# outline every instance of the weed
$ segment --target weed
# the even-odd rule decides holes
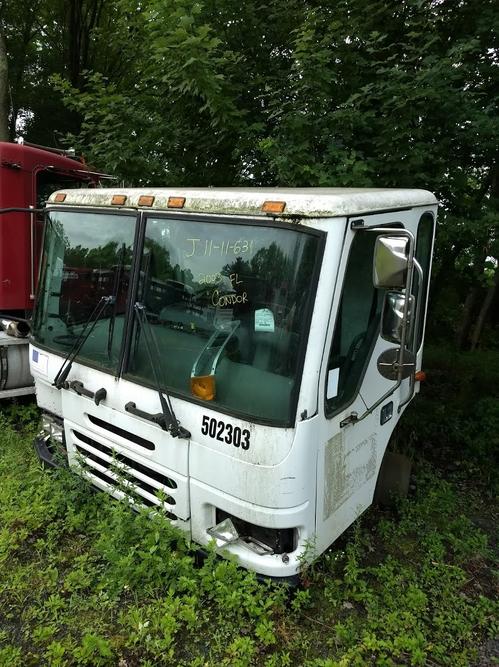
[[[417,491],[411,501],[401,501],[392,515],[371,509],[323,556],[312,563],[313,542],[303,556],[303,575],[306,586],[291,593],[283,587],[257,581],[253,573],[241,570],[233,560],[220,559],[211,547],[201,567],[180,533],[158,512],[132,512],[128,501],[119,502],[91,490],[90,485],[67,470],[45,471],[37,462],[30,443],[38,424],[24,405],[0,416],[0,665],[48,664],[57,667],[77,665],[149,665],[271,667],[343,667],[357,665],[470,665],[477,644],[497,632],[497,604],[494,597],[493,551],[488,542],[487,510],[479,493],[469,493],[463,479],[447,481],[421,460],[416,469]],[[477,526],[477,514],[485,525]]]

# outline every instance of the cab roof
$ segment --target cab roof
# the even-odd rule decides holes
[[[277,216],[285,218],[289,216],[306,217],[335,217],[357,215],[370,212],[408,208],[419,206],[434,206],[439,202],[430,191],[415,189],[383,188],[96,188],[92,189],[72,189],[64,190],[52,194],[49,199],[50,204],[59,203],[65,206],[111,207],[115,209],[143,208],[149,210],[172,210],[181,208],[182,212],[268,216],[262,209],[264,202],[285,202],[284,210]],[[170,198],[184,199],[183,206],[172,207],[169,203]],[[141,197],[153,198],[149,205],[144,205],[144,199],[139,203]],[[121,203],[113,204],[113,197]],[[62,202],[62,194],[66,194]]]
[[[52,168],[58,170],[85,172],[85,167],[79,159],[64,154],[54,149],[24,144],[20,144],[9,142],[0,142],[0,165],[17,169],[26,169],[30,171],[35,168]]]

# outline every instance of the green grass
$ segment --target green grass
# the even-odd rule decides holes
[[[433,665],[468,666],[474,662],[477,647],[498,632],[492,531],[497,519],[491,497],[486,497],[472,467],[442,477],[437,467],[420,459],[416,468],[417,490],[393,512],[371,509],[321,558],[303,571],[303,586],[294,592],[257,581],[253,575],[211,554],[201,566],[178,533],[163,518],[134,513],[125,505],[94,491],[68,471],[47,472],[40,468],[31,446],[37,413],[32,406],[3,408],[0,418],[0,665],[118,665],[122,667],[156,665],[293,667],[297,665],[320,667],[379,665]]]

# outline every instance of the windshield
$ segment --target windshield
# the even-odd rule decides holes
[[[65,356],[74,345],[92,314],[104,297],[114,297],[111,303],[103,309],[93,330],[80,351],[80,357],[109,370],[116,371],[120,355],[125,310],[136,220],[135,216],[115,215],[96,213],[51,212],[48,216],[42,263],[41,282],[38,301],[34,319],[34,336],[36,341],[57,351]]]
[[[153,387],[160,384],[175,395],[258,421],[287,425],[293,422],[315,286],[320,234],[300,226],[244,223],[228,216],[222,222],[202,219],[147,217],[141,255],[132,257],[136,217],[131,215],[87,212],[51,212],[47,224],[40,289],[34,323],[35,341],[65,356],[71,349],[103,297],[115,296],[114,302],[103,309],[78,357],[105,370],[117,371],[122,358],[126,359],[125,377]],[[154,373],[143,330],[135,320],[126,338],[128,349],[122,344],[126,317],[134,317],[132,304],[140,303],[159,359]],[[137,262],[137,292],[126,307],[132,263]]]
[[[171,391],[204,400],[210,405],[259,420],[288,423],[292,420],[299,383],[299,365],[308,329],[308,306],[315,295],[314,276],[319,237],[301,230],[227,222],[225,223],[158,218],[147,219],[140,274],[138,299],[143,303],[162,358],[163,380]],[[153,373],[140,329],[135,326],[128,373],[153,384]]]

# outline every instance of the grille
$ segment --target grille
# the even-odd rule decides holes
[[[89,421],[99,427],[107,430],[136,444],[149,450],[154,451],[155,447],[154,443],[128,431],[106,422],[90,414],[87,414]]]
[[[129,457],[77,431],[72,430],[75,448],[78,454],[78,463],[86,473],[99,479],[129,497],[134,501],[149,507],[160,507],[170,520],[176,520],[177,516],[174,512],[176,502],[173,496],[177,487],[177,483],[169,477],[140,463]],[[157,497],[157,492],[161,492],[161,498]]]

